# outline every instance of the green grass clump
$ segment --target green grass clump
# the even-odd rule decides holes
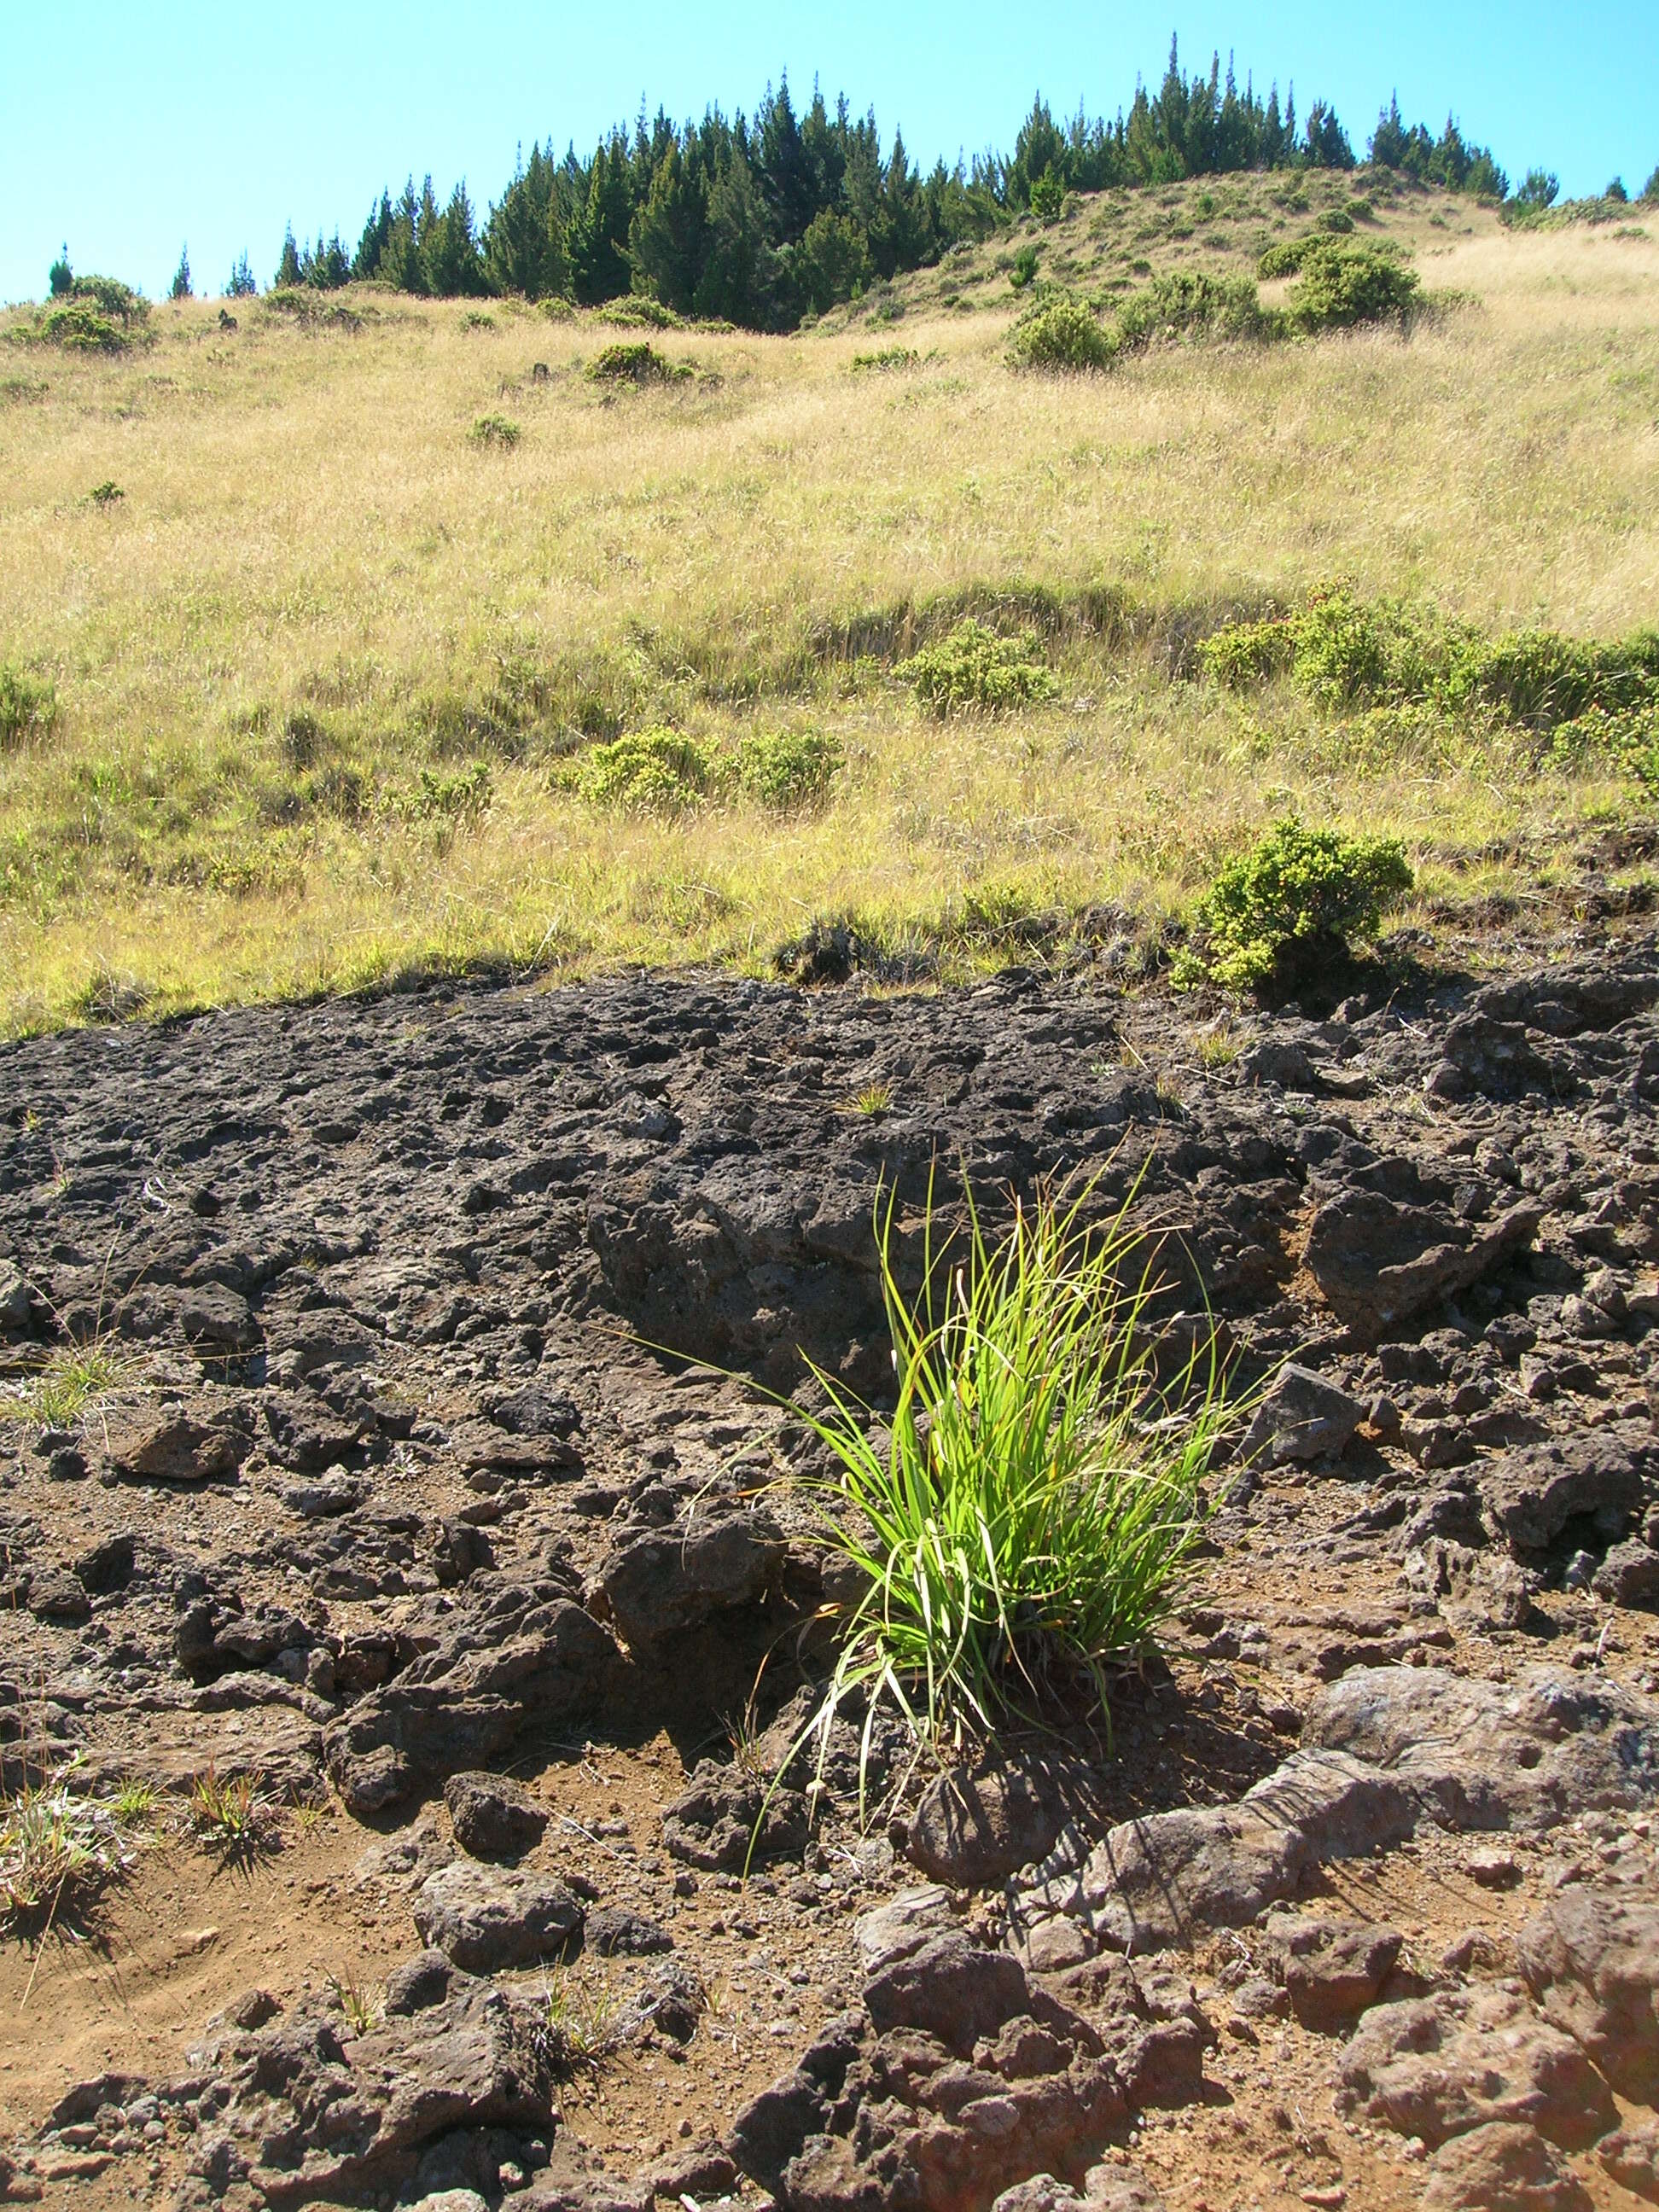
[[[780,811],[795,811],[822,800],[842,766],[844,755],[836,738],[817,732],[784,732],[746,735],[738,744],[735,761],[736,778],[742,791],[762,805]]]
[[[522,436],[521,427],[513,419],[496,414],[489,414],[476,418],[468,434],[476,444],[510,451],[519,444]]]
[[[58,724],[59,710],[55,687],[49,679],[34,678],[9,665],[0,663],[0,753],[51,735]]]
[[[924,1288],[914,1300],[901,1287],[893,1200],[876,1227],[898,1387],[887,1437],[872,1440],[867,1411],[816,1370],[829,1410],[803,1415],[837,1464],[824,1509],[826,1538],[866,1585],[845,1620],[836,1665],[812,1724],[822,1746],[849,1698],[895,1705],[922,1747],[994,1734],[1011,1721],[1041,1723],[1081,1688],[1104,1713],[1111,1668],[1140,1653],[1176,1601],[1206,1516],[1200,1486],[1228,1412],[1212,1335],[1170,1376],[1157,1366],[1146,1251],[1125,1206],[1098,1226],[1088,1222],[1094,1185],[1066,1206],[1042,1193],[993,1246],[969,1195],[967,1230],[957,1258],[935,1249],[932,1191],[924,1237]]]
[[[854,374],[908,371],[919,366],[921,356],[917,349],[896,344],[879,350],[854,354],[851,366]]]
[[[1413,874],[1398,840],[1350,837],[1309,827],[1294,815],[1279,819],[1252,850],[1224,866],[1194,916],[1204,949],[1189,951],[1177,963],[1173,980],[1186,986],[1206,979],[1233,991],[1250,989],[1271,981],[1292,958],[1301,963],[1345,951],[1352,940],[1375,938],[1386,908],[1413,889]]]
[[[0,1936],[60,1922],[73,1925],[111,1884],[124,1878],[134,1856],[127,1832],[143,1815],[92,1798],[76,1786],[78,1778],[73,1763],[35,1782],[25,1777],[20,1790],[0,1804]]]
[[[1015,640],[1000,635],[971,617],[959,623],[947,636],[926,646],[896,668],[896,677],[911,687],[933,713],[942,717],[962,712],[996,713],[1053,696],[1059,686],[1042,655],[1036,633],[1028,632]]]
[[[77,1431],[88,1419],[95,1418],[119,1393],[130,1375],[130,1364],[106,1341],[67,1347],[48,1353],[14,1395],[0,1397],[0,1423],[22,1423],[40,1430]]]
[[[1009,342],[1009,361],[1018,368],[1054,375],[1101,372],[1109,367],[1115,351],[1110,339],[1091,309],[1080,301],[1062,295],[1041,302],[1017,325]]]
[[[713,749],[696,738],[672,727],[659,726],[627,733],[611,742],[594,745],[565,773],[562,781],[592,805],[643,812],[678,813],[700,806],[717,781],[717,761]]]

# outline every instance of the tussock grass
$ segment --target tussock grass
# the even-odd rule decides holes
[[[1012,1722],[1043,1726],[1073,1708],[1079,1688],[1108,1721],[1111,1670],[1138,1657],[1177,1598],[1206,1516],[1201,1485],[1230,1411],[1214,1334],[1200,1329],[1188,1353],[1161,1358],[1152,1314],[1158,1289],[1156,1246],[1130,1218],[1133,1194],[1103,1222],[1091,1221],[1093,1184],[1068,1202],[1042,1192],[993,1245],[969,1191],[965,1229],[955,1249],[939,1249],[932,1190],[921,1232],[923,1287],[913,1297],[902,1286],[895,1200],[877,1222],[879,1262],[894,1352],[897,1400],[884,1437],[872,1431],[869,1411],[817,1371],[828,1410],[803,1415],[836,1462],[836,1477],[819,1492],[826,1541],[854,1569],[865,1589],[842,1625],[836,1666],[812,1723],[823,1753],[843,1706],[895,1707],[925,1750],[990,1738]]]
[[[1355,729],[1283,687],[1249,698],[1186,684],[1200,636],[1342,576],[1360,599],[1404,597],[1495,633],[1541,624],[1589,639],[1625,635],[1650,619],[1658,568],[1659,244],[1586,228],[1508,234],[1474,204],[1422,193],[1377,203],[1379,230],[1410,246],[1425,284],[1480,303],[1417,328],[1273,348],[1149,349],[1104,379],[1030,380],[1007,369],[1007,239],[947,273],[968,308],[941,307],[929,271],[793,340],[686,328],[672,342],[694,375],[615,403],[581,373],[609,332],[501,306],[491,327],[465,329],[447,306],[355,295],[324,321],[269,302],[227,334],[211,302],[152,308],[148,349],[112,355],[20,347],[28,404],[0,407],[0,665],[15,678],[0,753],[0,1029],[374,984],[492,963],[568,971],[621,959],[765,961],[812,915],[856,912],[896,939],[926,934],[982,882],[1016,882],[1034,911],[1110,901],[1156,919],[1189,905],[1223,861],[1280,813],[1401,838],[1432,902],[1460,855],[1536,846],[1628,804],[1628,781],[1595,749],[1553,762],[1490,727]],[[1173,240],[1182,196],[1106,194],[1042,233],[1045,275],[1091,291],[1134,264],[1250,272],[1267,244],[1318,228],[1323,179],[1218,186],[1202,239]],[[780,817],[756,788],[674,813],[593,807],[557,778],[590,744],[669,728],[728,758],[753,734],[822,732],[844,764],[812,805]],[[1036,629],[1056,688],[1003,718],[935,718],[891,672],[969,616],[1007,637]],[[853,375],[886,316],[921,361],[899,376]],[[482,763],[489,805],[452,811],[404,801]],[[466,433],[493,414],[523,428],[514,452],[484,456]],[[118,480],[125,499],[95,508],[85,487]]]
[[[15,1795],[0,1804],[0,1935],[76,1925],[111,1887],[125,1879],[134,1857],[134,1832],[149,1815],[154,1799],[125,1792],[109,1803],[88,1793],[72,1761],[48,1774],[24,1779]]]

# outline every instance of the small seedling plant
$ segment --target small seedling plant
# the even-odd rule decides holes
[[[1107,1722],[1113,1672],[1137,1660],[1179,1596],[1206,1516],[1201,1484],[1231,1411],[1214,1332],[1204,1330],[1169,1372],[1157,1357],[1155,1250],[1129,1217],[1135,1191],[1103,1222],[1092,1219],[1097,1182],[1067,1202],[1046,1191],[1017,1207],[1006,1237],[993,1243],[970,1190],[956,1253],[936,1251],[933,1189],[928,1189],[921,1291],[910,1296],[901,1281],[895,1195],[878,1214],[875,1231],[898,1391],[884,1435],[866,1407],[815,1368],[828,1410],[801,1414],[834,1458],[836,1476],[814,1488],[829,1547],[856,1568],[864,1591],[846,1615],[833,1674],[800,1744],[817,1736],[820,1782],[831,1730],[843,1708],[864,1710],[860,1796],[876,1711],[897,1710],[921,1755],[995,1737],[1011,1726],[1046,1728],[1083,1699]]]

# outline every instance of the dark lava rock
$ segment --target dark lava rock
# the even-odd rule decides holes
[[[416,1659],[383,1687],[372,1691],[325,1733],[325,1759],[349,1810],[360,1815],[380,1811],[406,1796],[422,1781],[501,1755],[528,1720],[559,1719],[596,1702],[613,1680],[620,1658],[607,1632],[581,1607],[545,1585],[510,1583],[489,1589],[485,1596],[465,1610],[436,1650]]]
[[[1367,1417],[1367,1406],[1328,1379],[1306,1368],[1291,1364],[1284,1367],[1255,1414],[1240,1446],[1240,1456],[1247,1462],[1263,1455],[1273,1464],[1306,1461],[1340,1453]]]
[[[1479,1231],[1438,1206],[1407,1204],[1373,1189],[1350,1188],[1337,1191],[1321,1203],[1310,1224],[1305,1257],[1310,1272],[1335,1314],[1362,1337],[1374,1337],[1454,1293],[1468,1289],[1492,1269],[1528,1249],[1543,1217],[1543,1208],[1529,1202],[1516,1205]]]
[[[1038,1754],[995,1764],[975,1772],[948,1771],[927,1785],[909,1826],[904,1849],[914,1863],[933,1881],[957,1887],[983,1888],[1000,1883],[1020,1868],[1047,1855],[1066,1820],[1087,1807],[1091,1798],[1088,1770],[1071,1762]]]
[[[754,1510],[695,1519],[684,1530],[630,1532],[621,1539],[599,1570],[589,1604],[597,1615],[613,1622],[624,1641],[636,1650],[701,1625],[721,1611],[757,1604],[778,1585],[787,1547],[770,1516]]]
[[[599,1956],[649,1956],[666,1952],[673,1948],[673,1939],[665,1929],[644,1916],[621,1907],[606,1907],[589,1911],[586,1915],[583,1933],[584,1948]]]
[[[468,1771],[452,1775],[446,1783],[444,1795],[458,1843],[476,1858],[489,1861],[514,1860],[539,1843],[550,1817],[548,1810],[522,1784],[485,1772]]]
[[[100,1540],[73,1562],[73,1571],[88,1594],[94,1596],[109,1595],[125,1589],[133,1578],[136,1563],[136,1538],[128,1533]]]
[[[423,1951],[396,1966],[387,1977],[384,1996],[384,2011],[390,2016],[404,2016],[426,2010],[443,2002],[457,1983],[457,1971],[445,1953],[436,1949]]]
[[[664,1811],[663,1843],[671,1855],[692,1865],[713,1870],[742,1872],[747,1865],[781,1856],[799,1856],[811,1829],[807,1801],[802,1793],[783,1785],[771,1786],[740,1767],[704,1760],[696,1767],[685,1791]]]
[[[261,1331],[245,1297],[219,1284],[204,1284],[185,1292],[179,1307],[179,1320],[185,1337],[198,1352],[207,1356],[247,1352],[261,1342]]]
[[[1659,2203],[1659,2120],[1646,2118],[1632,2120],[1602,2139],[1597,2146],[1597,2155],[1609,2175],[1628,2191],[1651,2202]]]
[[[1610,1602],[1632,1607],[1659,1608],[1659,1551],[1643,1541],[1628,1541],[1611,1547],[1593,1577],[1591,1586],[1597,1595]]]
[[[898,2027],[923,2030],[965,2057],[979,2037],[994,2035],[1006,2021],[1030,2009],[1030,1992],[1024,1971],[1010,1954],[981,1949],[963,1931],[952,1930],[932,1937],[912,1953],[890,1961],[869,1979],[865,1994],[866,2004],[878,2033]]]
[[[1616,2124],[1617,2112],[1604,2081],[1574,2039],[1540,2019],[1516,1986],[1500,1983],[1442,1991],[1435,1996],[1378,2006],[1367,2013],[1340,2057],[1339,2106],[1343,2112],[1434,2145],[1490,2122],[1524,2122],[1569,2149],[1587,2145]]]
[[[1516,1939],[1519,1970],[1550,2021],[1574,2038],[1620,2094],[1650,2105],[1659,2099],[1659,1903],[1624,1889],[1596,1885],[1573,1885],[1559,1892]]]
[[[1591,2196],[1551,2144],[1531,2126],[1497,2121],[1451,2138],[1430,2160],[1419,2202],[1423,2212],[1590,2212]]]
[[[1606,1516],[1620,1524],[1638,1510],[1644,1498],[1644,1472],[1658,1455],[1650,1445],[1593,1431],[1509,1452],[1480,1472],[1480,1488],[1489,1524],[1517,1552],[1545,1551],[1580,1516]]]
[[[180,1413],[145,1419],[138,1419],[111,1431],[109,1443],[110,1464],[118,1475],[128,1480],[170,1484],[193,1484],[234,1476],[251,1448],[246,1439],[234,1431],[205,1423],[191,1415]]]
[[[562,1885],[531,1873],[491,1868],[460,1860],[429,1875],[416,1893],[412,1912],[422,1941],[470,1974],[487,1974],[564,1955],[582,1927],[582,1908]]]
[[[1274,1914],[1264,1930],[1264,1947],[1302,2024],[1323,2033],[1346,2031],[1379,1996],[1399,1958],[1404,1938],[1398,1930],[1322,1916]]]

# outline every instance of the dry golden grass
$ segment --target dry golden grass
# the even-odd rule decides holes
[[[1510,235],[1463,203],[1419,195],[1390,217],[1430,283],[1475,296],[1416,334],[1145,356],[1104,378],[1043,382],[1006,368],[1007,239],[896,289],[897,325],[848,314],[792,340],[709,332],[645,333],[693,380],[607,398],[582,373],[615,329],[494,302],[481,328],[463,307],[352,295],[358,329],[307,329],[251,302],[229,335],[210,304],[155,310],[154,346],[120,358],[78,360],[0,342],[0,660],[55,681],[63,720],[52,738],[0,753],[0,1026],[354,985],[416,963],[765,958],[812,916],[857,908],[894,929],[934,926],[977,886],[1026,904],[1115,900],[1152,915],[1186,902],[1222,854],[1282,806],[1406,836],[1435,890],[1480,854],[1534,847],[1622,803],[1611,782],[1540,774],[1524,750],[1494,738],[1361,759],[1290,697],[1243,702],[1170,676],[1195,622],[1337,574],[1481,622],[1613,635],[1653,619],[1659,586],[1659,244],[1603,230]],[[664,819],[596,812],[552,780],[561,757],[591,737],[662,720],[726,744],[746,731],[812,727],[834,734],[848,763],[823,811],[783,819],[742,804]],[[1017,586],[1115,586],[1138,615],[1135,637],[1055,629],[1056,699],[1013,719],[934,723],[892,681],[889,665],[933,602]],[[1166,194],[1080,205],[1042,246],[1085,279],[1115,266],[1104,234],[1171,221]],[[491,800],[477,822],[422,805],[418,772],[448,775],[486,759]],[[853,355],[899,341],[924,356],[909,372],[854,374]],[[897,611],[860,659],[834,644],[838,623]],[[522,426],[513,450],[481,447],[468,432],[487,413]],[[1275,231],[1242,200],[1234,260]],[[973,265],[980,313],[939,303]]]

